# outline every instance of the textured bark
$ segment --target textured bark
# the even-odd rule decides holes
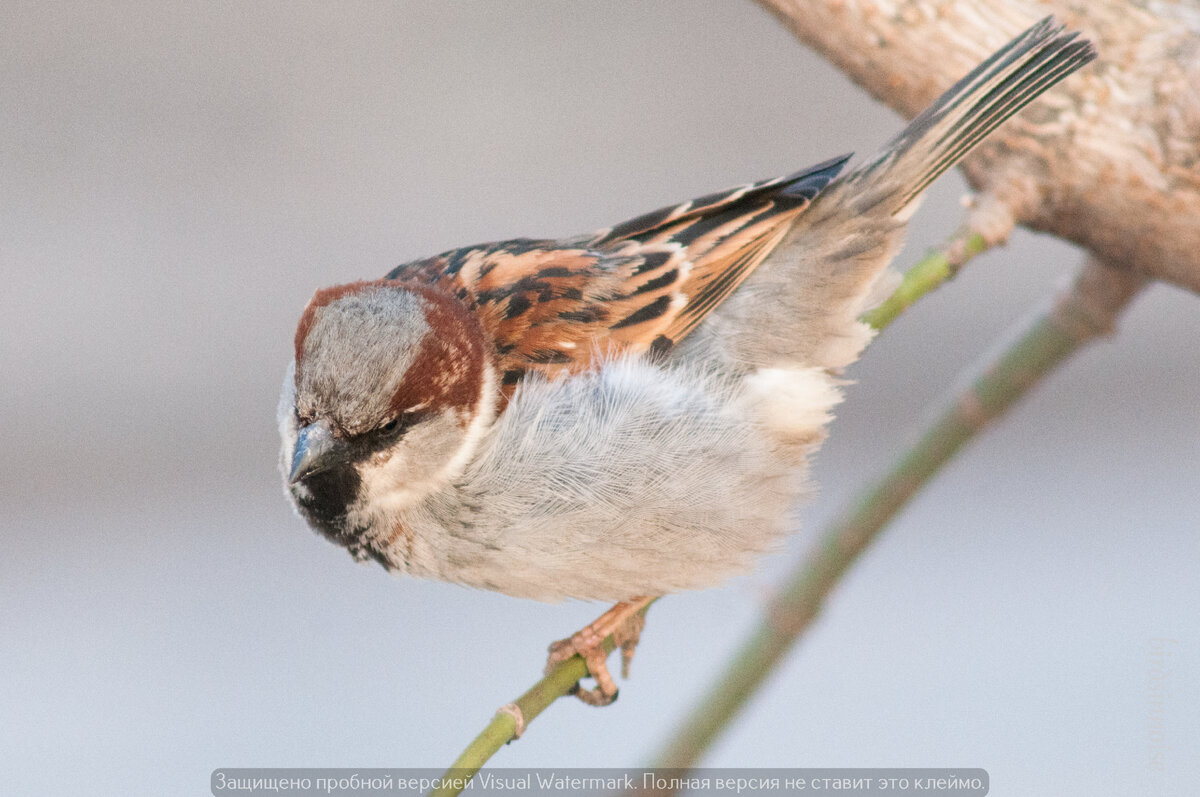
[[[821,53],[874,96],[908,117],[916,114],[959,77],[1025,27],[1049,13],[1095,42],[1100,59],[1052,90],[996,132],[961,164],[970,186],[1009,206],[1017,223],[1076,242],[1100,259],[1200,292],[1200,0],[953,0],[756,0],[773,13],[805,43]]]

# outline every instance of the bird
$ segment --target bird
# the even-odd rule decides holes
[[[578,599],[617,602],[598,621],[551,647],[551,665],[579,653],[598,686],[577,693],[587,702],[603,706],[618,694],[599,643],[610,632],[630,656],[641,628],[640,611],[658,595],[713,586],[750,568],[796,529],[792,514],[812,493],[807,470],[843,393],[843,369],[858,358],[874,332],[858,318],[894,284],[889,265],[901,245],[905,224],[926,188],[1006,119],[1096,56],[1092,44],[1048,17],[1010,41],[943,94],[874,156],[844,175],[848,154],[791,174],[692,199],[588,234],[559,240],[520,238],[460,248],[397,266],[381,278],[318,289],[300,315],[278,409],[284,490],[306,523],[360,560],[372,560],[393,571],[544,601]]]

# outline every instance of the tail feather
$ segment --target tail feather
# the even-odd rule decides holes
[[[918,116],[871,161],[847,176],[846,185],[885,179],[895,181],[898,190],[893,213],[899,213],[928,187],[934,180],[960,160],[997,127],[1061,79],[1095,58],[1096,53],[1092,44],[1047,17],[1000,49],[954,85]]]

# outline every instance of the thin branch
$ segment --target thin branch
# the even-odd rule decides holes
[[[877,484],[865,491],[844,516],[822,534],[813,554],[798,566],[786,580],[768,612],[654,762],[655,767],[691,768],[818,614],[826,596],[879,532],[959,449],[1000,416],[1081,345],[1111,332],[1115,319],[1143,285],[1144,278],[1090,260],[1074,283],[1029,324],[1017,340],[993,362],[984,364],[974,382],[951,401],[918,441]]]
[[[927,293],[955,276],[957,272],[969,260],[989,248],[982,235],[975,232],[965,232],[956,240],[957,246],[931,250],[906,273],[900,285],[887,300],[863,315],[862,320],[877,330],[884,328],[900,314]]]
[[[976,256],[1004,242],[1013,229],[1014,220],[1006,204],[990,195],[983,195],[972,200],[971,211],[964,223],[940,248],[932,250],[905,273],[901,283],[891,296],[878,306],[864,314],[862,320],[877,330],[881,330],[923,296],[956,276],[966,263]]]
[[[431,792],[429,797],[455,797],[462,791],[466,784],[499,749],[522,734],[529,723],[557,699],[571,693],[580,679],[588,677],[587,664],[577,655],[557,666],[512,703],[501,708],[482,731],[464,750],[444,774],[441,787]],[[603,640],[604,652],[611,653],[615,648],[614,638],[610,635]],[[640,613],[644,616],[649,607],[649,603]]]

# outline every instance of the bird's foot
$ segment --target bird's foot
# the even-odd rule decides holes
[[[629,667],[645,621],[641,611],[655,599],[647,597],[619,602],[590,624],[570,637],[550,644],[546,672],[577,655],[583,658],[596,685],[594,689],[582,689],[577,682],[573,693],[588,705],[603,706],[612,703],[618,697],[618,689],[607,667],[607,653],[603,646],[604,640],[611,635],[616,646],[622,650],[622,678],[628,678]]]

